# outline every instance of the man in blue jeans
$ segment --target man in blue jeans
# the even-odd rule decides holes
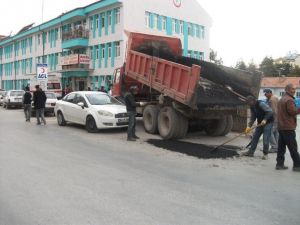
[[[128,116],[129,116],[129,122],[127,134],[127,141],[137,141],[135,140],[140,138],[138,136],[137,137],[135,132],[136,120],[136,107],[141,106],[143,106],[143,103],[137,102],[135,102],[135,96],[138,92],[138,87],[136,86],[131,86],[129,90],[129,92],[125,93],[125,94],[124,98]]]
[[[268,158],[268,154],[270,139],[272,131],[273,121],[274,121],[272,109],[263,101],[258,100],[254,97],[252,96],[248,96],[247,99],[247,103],[250,107],[251,113],[251,117],[245,132],[247,134],[252,130],[251,128],[256,120],[258,125],[256,128],[251,142],[251,146],[248,152],[247,152],[243,154],[244,156],[253,157],[259,140],[262,134],[263,134],[263,150],[264,156],[261,158],[265,160]]]

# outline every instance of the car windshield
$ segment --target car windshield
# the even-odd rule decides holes
[[[6,92],[4,91],[0,91],[0,96],[5,96],[6,94]]]
[[[10,94],[10,96],[23,96],[24,92],[22,91],[12,91]]]
[[[91,105],[106,105],[110,104],[121,105],[123,104],[118,101],[118,100],[108,95],[102,94],[86,94],[86,96],[88,100]]]
[[[45,93],[47,98],[50,99],[56,99],[56,97],[55,93],[51,93],[47,92]]]

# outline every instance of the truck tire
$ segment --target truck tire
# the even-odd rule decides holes
[[[147,105],[143,112],[143,119],[144,127],[145,131],[151,134],[157,134],[158,132],[158,119],[159,107],[157,106],[151,105]]]
[[[221,136],[224,132],[226,128],[227,124],[227,119],[225,116],[219,119],[216,119],[210,120],[207,124],[205,128],[205,132],[210,136]]]
[[[226,118],[227,124],[226,123],[226,127],[225,129],[221,135],[221,136],[225,136],[226,135],[232,130],[233,126],[233,117],[230,115],[229,114]]]
[[[178,113],[178,118],[179,118],[177,126],[177,133],[176,137],[179,139],[181,139],[185,137],[187,133],[188,129],[188,119],[183,115]]]
[[[177,130],[178,125],[178,121],[179,119],[178,115],[173,108],[169,107],[165,107],[161,109],[158,116],[158,128],[160,136],[165,140],[172,139],[176,138],[177,133],[178,129]]]

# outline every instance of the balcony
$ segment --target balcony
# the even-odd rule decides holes
[[[77,27],[72,29],[68,31],[64,31],[62,34],[62,48],[65,49],[72,49],[77,48],[88,47],[89,31],[89,30],[81,26]]]
[[[70,54],[72,55],[64,56],[61,61],[62,70],[58,71],[58,72],[62,73],[63,77],[86,77],[89,73],[89,72],[94,70],[92,69],[90,69],[90,58],[88,55],[82,54]]]

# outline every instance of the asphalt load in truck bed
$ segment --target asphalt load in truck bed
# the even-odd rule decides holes
[[[187,142],[172,140],[148,139],[147,142],[159,148],[162,148],[167,150],[184,154],[202,159],[226,158],[230,158],[235,156],[239,156],[240,155],[236,152],[241,149],[240,148],[235,146],[226,145],[215,149],[215,146],[191,143]]]
[[[182,56],[174,56],[162,42],[161,45],[156,45],[157,43],[153,45],[146,42],[144,45],[142,45],[134,50],[148,55],[159,57],[163,59],[181,64],[190,67],[194,64],[202,66],[201,76],[197,90],[197,105],[199,109],[203,106],[234,106],[246,104],[237,95],[232,92],[230,88],[224,86],[223,83],[229,83],[224,79],[228,79],[222,73],[226,73],[215,65],[211,63],[205,62],[201,60],[191,58]]]

